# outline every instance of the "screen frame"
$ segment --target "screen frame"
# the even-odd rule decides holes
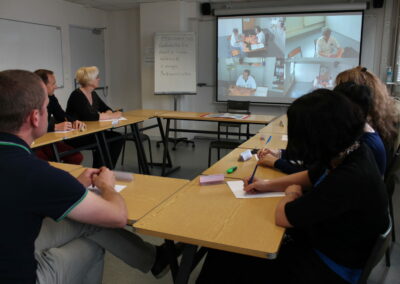
[[[361,13],[361,24],[360,47],[359,57],[358,59],[359,65],[362,65],[361,61],[362,53],[363,41],[364,23],[365,9],[354,9],[346,10],[345,9],[341,10],[312,11],[290,12],[261,13],[237,13],[226,15],[216,15],[216,23],[215,27],[216,31],[216,48],[215,52],[216,56],[215,67],[215,80],[216,84],[215,89],[215,103],[227,103],[228,99],[224,100],[220,100],[218,93],[219,83],[218,68],[219,60],[218,56],[219,42],[218,38],[219,32],[218,28],[219,24],[219,19],[222,18],[243,17],[262,16],[271,16],[278,15],[283,17],[288,15],[317,14],[321,15],[322,14],[347,13]],[[293,102],[255,102],[250,100],[250,105],[271,106],[289,106]]]

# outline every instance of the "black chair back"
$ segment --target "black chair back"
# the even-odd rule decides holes
[[[227,103],[227,112],[229,113],[246,114],[250,114],[250,101],[238,101],[228,100]]]
[[[362,272],[362,274],[358,282],[358,284],[366,284],[369,276],[374,267],[378,264],[385,254],[390,245],[390,237],[392,229],[392,221],[389,215],[389,224],[388,228],[383,234],[379,235],[378,239],[377,239],[369,257],[364,268]]]

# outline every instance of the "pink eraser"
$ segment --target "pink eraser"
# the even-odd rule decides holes
[[[222,183],[224,180],[224,174],[217,174],[215,175],[204,175],[200,176],[200,185],[206,185],[211,184]]]

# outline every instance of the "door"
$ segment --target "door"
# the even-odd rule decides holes
[[[69,26],[70,36],[71,62],[71,78],[75,78],[75,73],[81,66],[97,66],[99,70],[100,84],[96,91],[107,103],[107,94],[108,86],[106,85],[105,52],[104,33],[104,29],[100,28],[92,28],[73,26]],[[78,86],[74,79],[73,81],[72,79],[73,89],[77,88]]]

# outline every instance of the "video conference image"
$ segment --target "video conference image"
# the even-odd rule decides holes
[[[290,103],[299,97],[317,88],[333,88],[336,75],[345,70],[359,65],[360,61],[362,25],[363,16],[361,12],[349,12],[278,15],[219,17],[218,21],[217,80],[218,84],[217,101],[236,100],[241,100],[264,103]]]

